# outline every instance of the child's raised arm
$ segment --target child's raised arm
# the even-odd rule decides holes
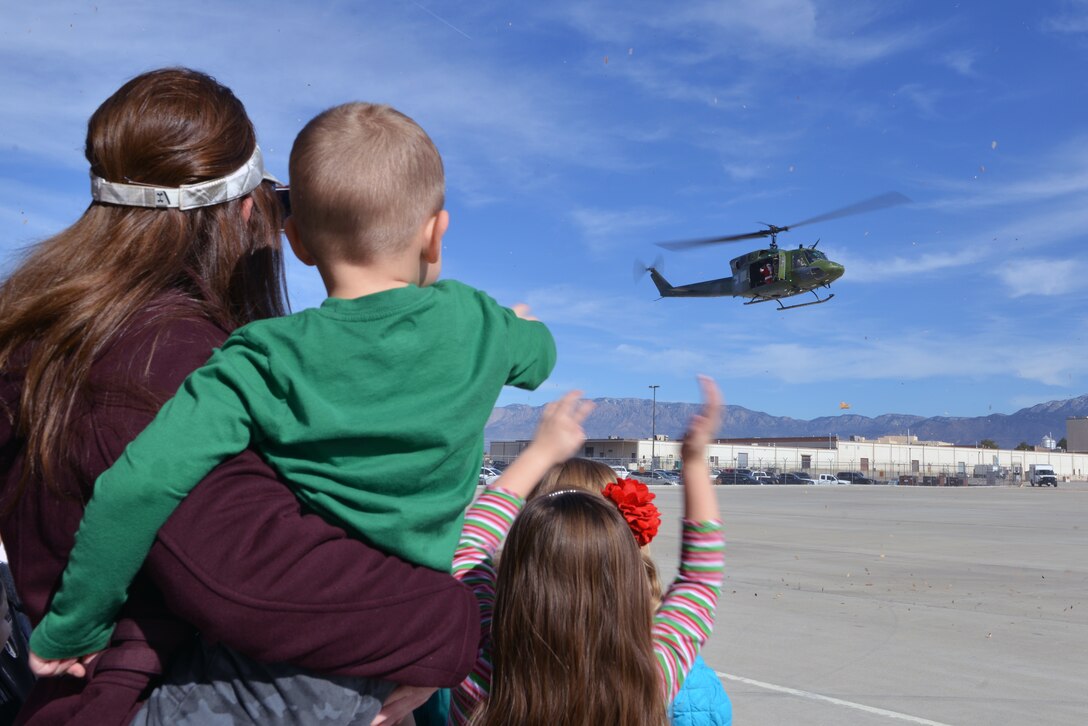
[[[681,454],[683,460],[682,473],[685,501],[685,518],[700,521],[716,520],[720,518],[717,501],[710,480],[707,458],[707,447],[720,425],[722,397],[716,384],[710,377],[699,376],[704,408],[691,421],[683,440]]]
[[[710,479],[706,457],[708,444],[719,427],[721,412],[721,394],[711,378],[699,376],[704,404],[702,411],[692,419],[682,443],[685,513],[683,523],[681,562],[678,575],[664,598],[655,618],[654,631],[655,649],[662,667],[667,702],[674,699],[686,674],[690,671],[699,649],[710,635],[722,580],[724,545],[719,510]]]
[[[577,453],[584,442],[585,436],[581,424],[594,408],[593,402],[582,400],[580,391],[570,391],[559,400],[546,404],[532,442],[506,469],[495,484],[522,498],[526,497],[553,466],[563,462]]]

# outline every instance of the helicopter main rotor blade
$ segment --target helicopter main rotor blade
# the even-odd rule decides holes
[[[818,222],[874,211],[888,207],[911,202],[909,198],[899,192],[888,192],[863,201],[788,225],[782,229],[790,229]]]
[[[757,232],[717,237],[703,238],[657,243],[657,245],[663,248],[673,250],[683,250],[713,244],[724,243],[766,237],[771,234],[770,230],[763,230]]]
[[[911,202],[909,198],[899,192],[888,192],[881,195],[789,225],[780,227],[764,223],[769,228],[755,232],[733,235],[692,239],[657,243],[660,247],[671,250],[684,250],[708,245],[768,237],[801,226],[843,217],[874,211],[888,207]]]

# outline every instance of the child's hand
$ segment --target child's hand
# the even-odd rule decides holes
[[[716,497],[710,479],[707,458],[707,446],[720,425],[721,415],[721,394],[713,379],[700,375],[699,380],[704,403],[702,411],[692,418],[682,444],[683,469],[682,474],[685,502],[685,518],[698,521],[716,520],[720,517]]]
[[[580,451],[586,437],[581,424],[593,409],[593,404],[580,398],[581,392],[573,391],[545,407],[532,442],[507,468],[494,484],[524,498],[530,493],[541,479],[554,465],[563,462]]]
[[[585,441],[585,434],[581,424],[594,408],[594,403],[581,399],[581,391],[571,391],[558,400],[546,405],[543,412],[531,445],[541,455],[549,461],[549,466],[561,463],[578,453]]]
[[[40,658],[33,652],[29,652],[29,664],[34,674],[40,678],[61,676],[66,674],[78,678],[86,677],[88,665],[99,655],[101,651],[74,658],[50,660]]]
[[[706,449],[721,423],[721,412],[722,396],[715,382],[707,376],[698,376],[704,404],[701,412],[692,418],[687,431],[684,436],[682,446],[682,455],[686,466],[689,460],[704,458]]]
[[[520,303],[513,306],[512,309],[518,318],[531,321],[539,321],[536,317],[531,314],[530,307],[526,304]]]

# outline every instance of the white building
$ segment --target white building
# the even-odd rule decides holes
[[[958,446],[941,442],[922,442],[913,436],[866,440],[857,437],[848,441],[828,437],[721,439],[709,446],[708,455],[711,467],[760,469],[770,472],[806,471],[811,474],[844,471],[860,471],[875,479],[884,480],[908,476],[916,477],[971,476],[978,465],[995,465],[1008,473],[1010,478],[1027,471],[1031,464],[1051,464],[1061,479],[1088,479],[1088,453],[1068,453],[1055,450],[1024,451]],[[628,469],[679,468],[680,443],[659,435],[658,440],[611,438],[586,440],[583,457],[625,465]],[[489,454],[493,460],[510,460],[529,443],[525,441],[491,441]],[[651,466],[651,457],[656,460],[657,466]]]

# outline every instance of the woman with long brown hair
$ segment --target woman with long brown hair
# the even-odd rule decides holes
[[[37,245],[0,287],[0,529],[20,594],[33,621],[41,618],[57,585],[93,483],[182,382],[236,326],[284,312],[279,231],[282,215],[272,185],[266,180],[254,130],[238,98],[208,75],[185,69],[163,69],[136,76],[105,101],[89,120],[86,147],[94,201],[71,227]],[[134,584],[109,650],[87,667],[87,678],[40,679],[20,716],[34,723],[128,723],[179,650],[194,646],[194,632],[264,662],[290,661],[302,667],[347,676],[385,678],[416,686],[453,685],[469,669],[477,618],[471,594],[449,577],[390,558],[302,510],[293,495],[258,457],[248,452],[218,467],[191,495],[163,529],[141,577]]]
[[[546,410],[534,440],[469,510],[453,572],[476,591],[484,627],[479,660],[471,675],[453,692],[451,719],[454,723],[487,726],[516,723],[523,726],[621,724],[628,726],[664,726],[669,722],[665,704],[671,703],[712,626],[723,566],[721,524],[705,456],[706,447],[719,422],[720,395],[710,379],[702,379],[705,407],[691,422],[682,447],[685,509],[680,572],[656,613],[636,536],[641,528],[604,497],[582,488],[558,488],[521,506],[543,474],[583,443],[580,423],[588,412],[572,392]],[[510,530],[495,574],[491,559],[505,531]]]

